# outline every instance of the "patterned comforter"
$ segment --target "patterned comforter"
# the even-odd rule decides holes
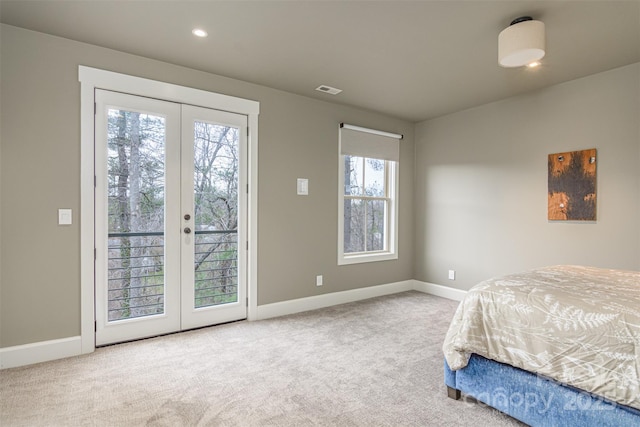
[[[640,410],[640,272],[602,269],[576,266],[553,266],[491,279],[480,283],[471,289],[459,306],[446,336],[443,348],[446,361],[453,371],[466,367],[471,353],[536,373]]]

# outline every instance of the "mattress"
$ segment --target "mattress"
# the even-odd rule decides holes
[[[445,358],[452,371],[465,367],[472,353],[535,373],[558,382],[582,389],[616,402],[640,409],[640,272],[614,270],[577,266],[552,266],[486,280],[472,288],[458,307],[446,336],[443,348]]]

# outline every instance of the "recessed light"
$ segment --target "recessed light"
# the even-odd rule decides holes
[[[197,28],[196,28],[192,30],[192,34],[198,37],[203,38],[208,36],[208,34],[205,30]]]
[[[541,62],[539,61],[535,61],[528,64],[527,65],[528,68],[535,68],[540,66],[541,64]]]

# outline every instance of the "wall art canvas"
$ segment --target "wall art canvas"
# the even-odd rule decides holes
[[[552,154],[548,155],[548,220],[559,220],[596,221],[596,169],[597,161],[596,148],[586,150]]]

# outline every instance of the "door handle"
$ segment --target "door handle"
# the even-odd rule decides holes
[[[191,229],[189,227],[185,227],[184,229],[184,233],[186,234],[190,234],[191,233]]]
[[[191,218],[190,214],[185,214],[184,217],[184,219],[188,221],[188,220],[192,219]]]

